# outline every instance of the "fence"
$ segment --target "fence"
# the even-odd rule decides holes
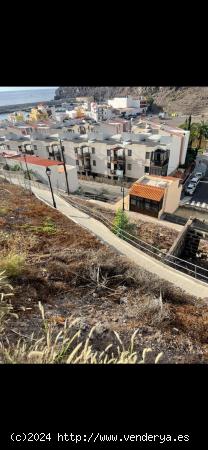
[[[177,257],[173,255],[168,255],[152,245],[147,243],[125,231],[117,227],[116,233],[120,238],[126,241],[135,247],[155,258],[159,260],[163,263],[183,272],[195,278],[208,283],[208,270],[202,267]],[[112,223],[107,219],[99,212],[96,212],[85,206],[81,205],[67,196],[61,196],[73,206],[93,217],[97,220],[101,221],[104,225],[112,231]]]
[[[129,233],[128,232],[117,227],[116,232],[117,236],[129,243],[133,246],[146,253],[165,264],[171,266],[176,269],[194,278],[208,283],[208,270],[204,268],[185,260],[179,258],[173,255],[168,255],[163,252],[157,248],[145,242]],[[113,225],[102,213],[96,211],[96,212],[86,206],[82,205],[72,198],[72,196],[68,196],[56,188],[54,190],[58,196],[62,198],[74,207],[80,210],[99,221],[103,223],[106,227],[112,231]],[[12,184],[12,179],[18,178],[20,185],[26,188],[31,190],[32,185],[33,187],[42,187],[40,188],[48,191],[48,187],[42,184],[35,181],[29,181],[28,186],[24,186],[23,177],[20,181],[20,175],[15,173],[10,177],[10,181]],[[6,172],[7,179],[9,178],[8,171],[1,171],[2,172]]]

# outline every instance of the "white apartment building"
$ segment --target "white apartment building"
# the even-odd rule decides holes
[[[142,113],[146,112],[147,106],[146,100],[143,97],[139,98],[134,98],[131,96],[127,96],[125,97],[117,97],[113,99],[109,100],[108,99],[108,104],[112,107],[116,109],[124,110],[133,109],[135,112]]]
[[[187,150],[189,136],[189,132],[179,129],[174,129],[167,127],[162,127],[154,123],[150,124],[140,123],[135,132],[125,131],[124,121],[112,121],[95,127],[93,132],[87,131],[88,134],[83,134],[61,130],[61,136],[59,132],[46,138],[42,135],[41,139],[35,139],[19,141],[20,140],[7,141],[0,143],[7,146],[7,150],[26,152],[29,155],[36,155],[42,158],[59,161],[62,160],[59,137],[62,139],[66,163],[76,167],[78,174],[106,177],[113,179],[123,176],[128,181],[135,181],[145,175],[169,176],[174,174],[180,164],[184,164]]]
[[[98,104],[94,102],[92,102],[90,106],[89,117],[90,117],[97,122],[101,122],[112,118],[113,116],[112,107],[108,105],[104,104]]]

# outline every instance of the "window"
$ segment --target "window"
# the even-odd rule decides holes
[[[111,150],[109,148],[107,151],[107,156],[110,156],[111,154]]]
[[[76,161],[76,165],[79,165],[79,161],[77,159]]]
[[[128,156],[132,156],[132,150],[128,149]],[[129,170],[131,170],[130,168]]]
[[[130,170],[132,169],[132,165],[131,164],[127,164],[127,170],[131,171]]]
[[[136,207],[136,199],[132,197],[131,198],[131,205],[135,205]]]
[[[7,145],[7,149],[10,150],[10,145]]]
[[[97,161],[93,160],[93,166],[96,166],[96,162]]]
[[[92,154],[95,154],[95,149],[96,148],[92,147]]]
[[[78,153],[78,148],[76,146],[74,149],[75,154],[76,153]]]
[[[111,163],[107,163],[107,168],[110,169],[111,167]]]
[[[145,166],[145,173],[149,173],[150,168],[147,166]]]
[[[146,152],[146,159],[150,159],[150,152]]]
[[[32,146],[34,147],[34,150],[37,150],[37,145]]]

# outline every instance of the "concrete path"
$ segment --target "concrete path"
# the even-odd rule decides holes
[[[196,281],[191,277],[167,266],[142,252],[116,236],[106,227],[101,223],[88,215],[73,207],[63,199],[56,195],[55,196],[55,200],[59,211],[79,225],[85,228],[101,240],[118,251],[120,253],[126,256],[131,262],[156,275],[160,278],[172,283],[186,292],[197,297],[208,299],[208,285],[198,280]],[[32,186],[33,193],[41,200],[52,207],[52,203],[51,194],[48,190]],[[20,184],[20,181],[16,180],[11,180],[15,184]],[[22,183],[22,184],[24,188],[24,183]]]
[[[191,277],[181,273],[171,268],[140,251],[116,236],[106,227],[103,224],[86,214],[73,207],[64,200],[56,195],[55,196],[57,206],[57,209],[67,217],[88,230],[107,244],[115,249],[120,253],[124,255],[132,261],[135,264],[165,280],[170,282],[188,293],[197,297],[208,298],[208,285],[198,280],[196,281]],[[32,187],[32,191],[42,200],[52,205],[50,192],[45,190],[39,189]]]

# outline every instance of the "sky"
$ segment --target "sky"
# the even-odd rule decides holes
[[[27,90],[37,90],[50,88],[53,89],[57,89],[58,87],[47,86],[41,87],[42,86],[36,87],[30,87],[26,86],[26,87],[23,86],[19,87],[21,86],[15,87],[14,86],[4,87],[0,86],[0,92],[16,91]]]

